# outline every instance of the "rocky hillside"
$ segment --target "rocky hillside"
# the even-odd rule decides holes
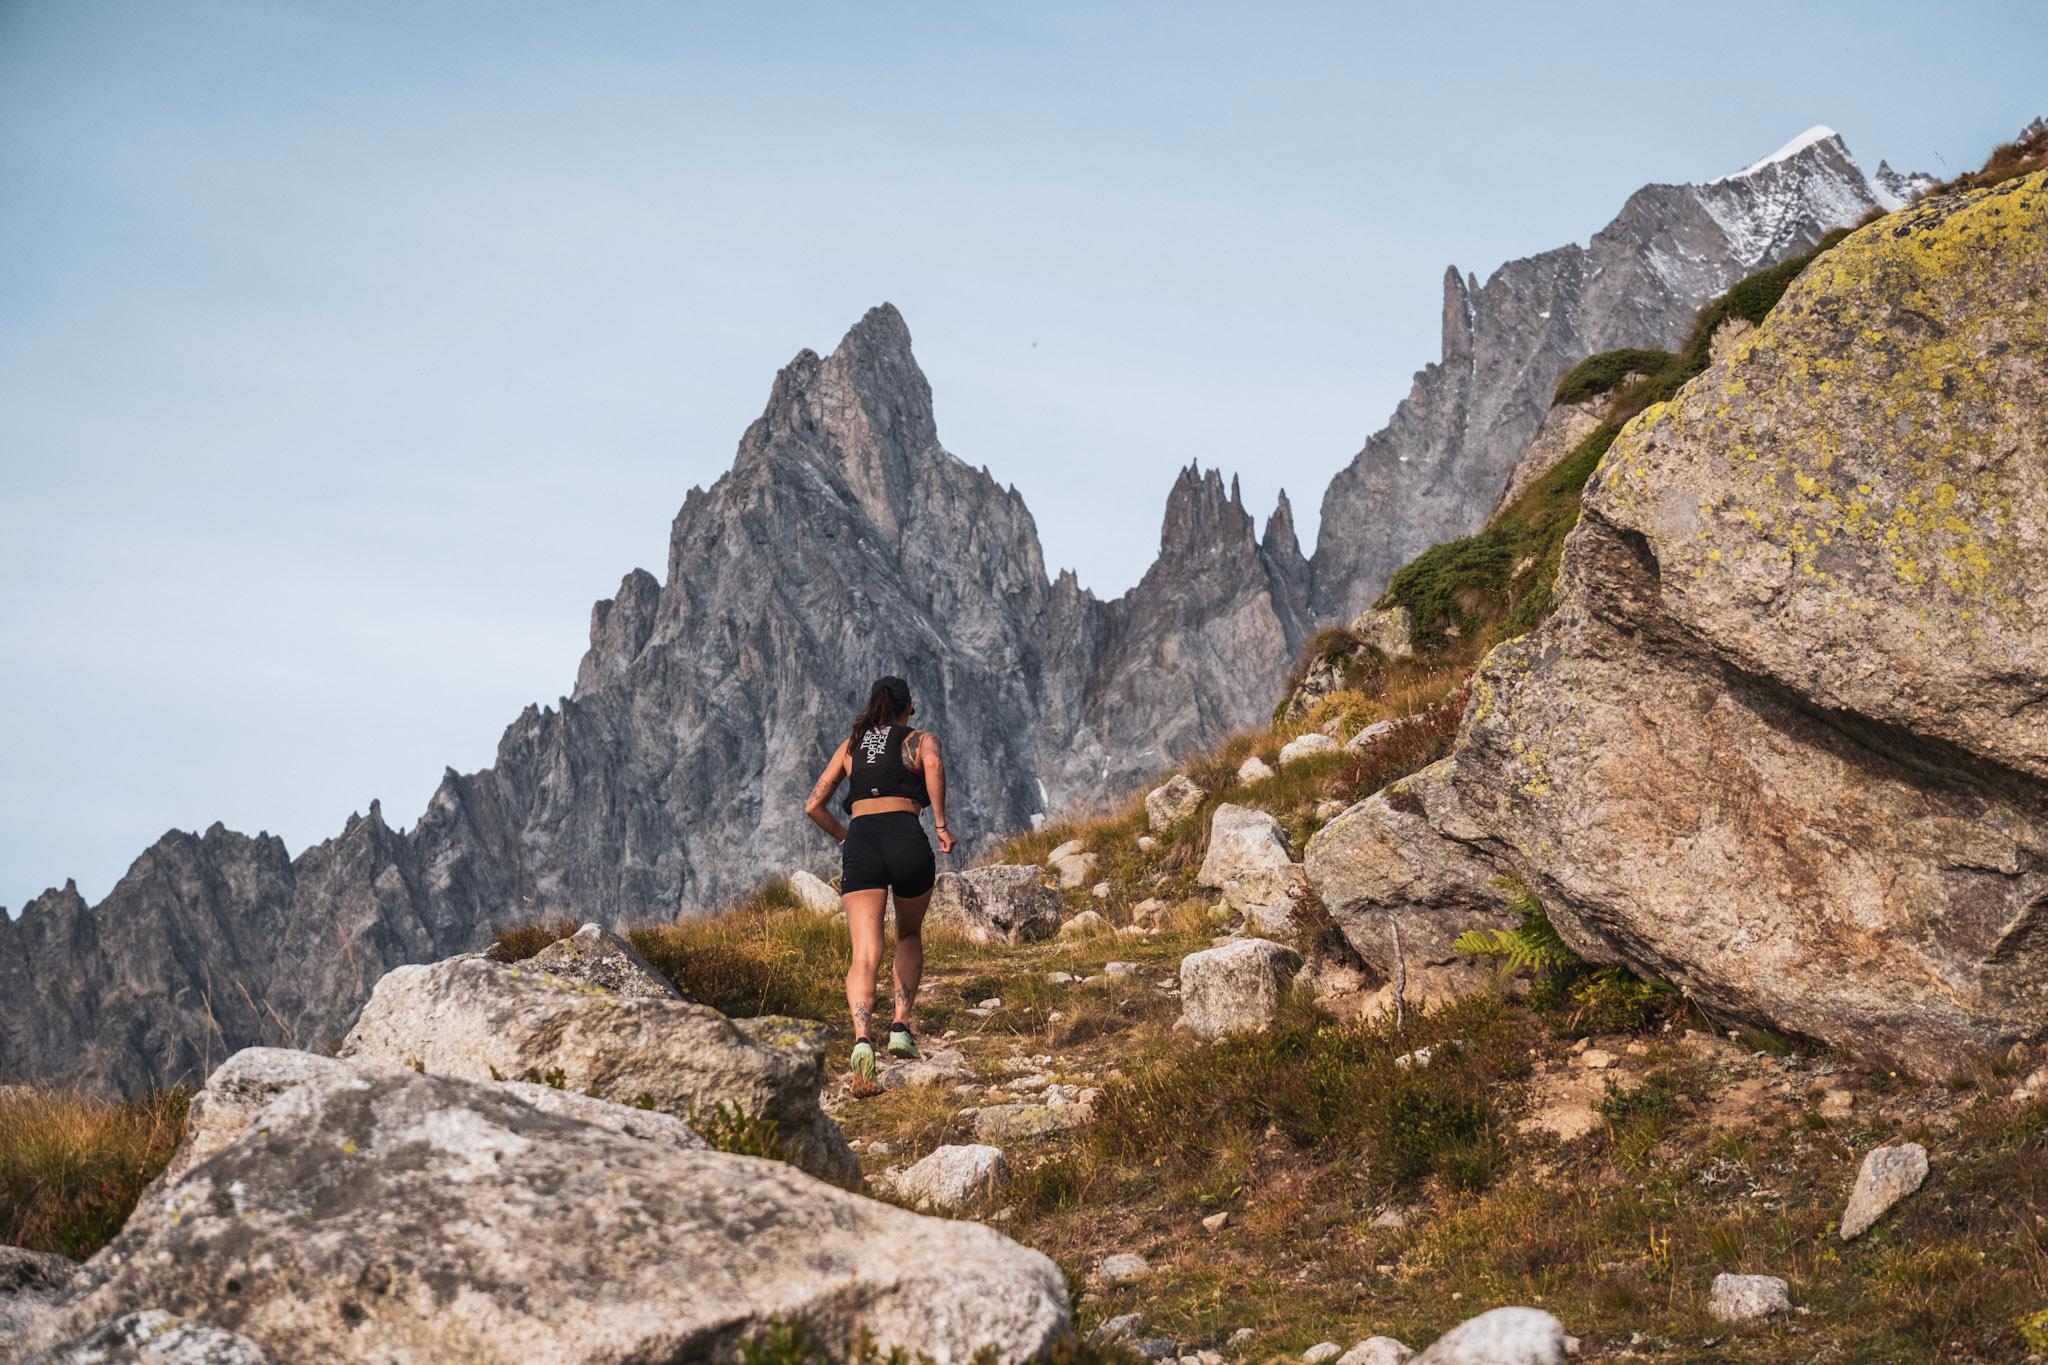
[[[1565,371],[1588,355],[1624,347],[1677,347],[1702,304],[1759,268],[1811,247],[1829,230],[1853,224],[1874,209],[1894,209],[1923,178],[1866,179],[1838,135],[1818,127],[1751,167],[1706,185],[1646,185],[1584,247],[1575,243],[1503,265],[1483,284],[1451,267],[1444,278],[1442,360],[1417,373],[1412,392],[1323,494],[1321,537],[1314,556],[1314,609],[1324,619],[1356,616],[1381,592],[1394,569],[1431,545],[1478,529],[1549,409],[1553,389]]]
[[[2048,971],[2039,925],[2048,901],[2048,638],[2029,588],[2048,576],[2048,176],[2036,172],[1987,189],[1931,198],[1854,234],[1806,269],[1767,318],[1675,396],[1634,418],[1606,454],[1564,552],[1554,615],[1485,659],[1451,757],[1339,817],[1307,851],[1311,879],[1361,955],[1390,971],[1394,933],[1441,948],[1466,926],[1498,915],[1503,874],[1528,887],[1573,951],[1666,980],[1722,1014],[1759,1021],[1928,1075],[2043,1038]]]
[[[1266,717],[1274,688],[1321,617],[1376,594],[1399,552],[1482,521],[1536,425],[1530,405],[1566,365],[1602,343],[1658,343],[1745,267],[1795,249],[1874,202],[1837,138],[1818,138],[1713,186],[1645,188],[1593,243],[1505,266],[1485,288],[1458,283],[1448,327],[1460,360],[1427,372],[1388,432],[1331,485],[1314,567],[1301,553],[1285,494],[1262,532],[1221,475],[1189,468],[1169,489],[1157,561],[1134,590],[1108,603],[1045,568],[1031,515],[1016,492],[945,451],[904,320],[888,305],[869,312],[827,357],[803,351],[781,373],[726,476],[683,501],[662,578],[637,568],[592,613],[590,647],[559,707],[531,707],[506,730],[489,769],[447,774],[416,825],[394,828],[374,801],[336,837],[291,858],[279,840],[215,828],[165,834],[97,906],[67,883],[0,923],[0,1077],[52,1077],[128,1091],[193,1079],[243,1044],[332,1042],[385,969],[477,947],[496,926],[542,913],[618,922],[706,911],[776,868],[829,868],[829,850],[800,814],[801,799],[867,678],[890,671],[910,678],[927,722],[947,735],[958,830],[975,851],[1049,813],[1104,808],[1139,780]],[[1372,468],[1436,474],[1371,488]]]

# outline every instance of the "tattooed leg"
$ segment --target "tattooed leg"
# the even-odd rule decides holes
[[[920,987],[924,958],[921,929],[930,893],[898,902],[895,907],[896,935],[894,958],[895,995],[895,1021],[908,1025],[912,1022],[914,1005]]]
[[[885,891],[878,889],[849,893],[843,897],[852,941],[852,958],[846,981],[846,994],[856,1038],[869,1037],[881,952],[881,931]]]

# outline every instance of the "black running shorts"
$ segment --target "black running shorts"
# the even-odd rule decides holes
[[[889,888],[899,900],[923,895],[934,886],[936,874],[934,855],[924,831],[919,812],[892,811],[855,816],[850,822],[842,848],[842,893]]]

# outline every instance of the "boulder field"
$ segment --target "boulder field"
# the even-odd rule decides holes
[[[743,1346],[779,1324],[797,1324],[838,1359],[864,1339],[942,1363],[1037,1358],[1071,1329],[1067,1282],[1053,1261],[978,1223],[921,1216],[842,1187],[860,1178],[836,1124],[820,1110],[816,1046],[783,1020],[732,1020],[681,1000],[623,942],[589,928],[572,941],[516,965],[472,955],[392,973],[378,989],[340,1058],[260,1047],[232,1055],[193,1099],[183,1145],[112,1243],[77,1268],[50,1256],[0,1263],[0,1360],[497,1361],[740,1360]],[[789,1162],[714,1150],[684,1116],[715,1106],[770,1120],[790,1157],[840,1181],[831,1184]]]
[[[1931,1075],[2048,1034],[2048,637],[2038,588],[2048,581],[2048,177],[2038,173],[1986,190],[1930,198],[1857,231],[1806,269],[1772,313],[1669,401],[1646,408],[1620,435],[1596,472],[1563,555],[1554,613],[1535,631],[1496,648],[1480,665],[1452,756],[1439,767],[1349,810],[1318,832],[1305,857],[1308,879],[1362,955],[1385,969],[1392,922],[1431,959],[1462,928],[1502,923],[1501,876],[1520,879],[1577,952],[1672,982],[1709,1007]]]

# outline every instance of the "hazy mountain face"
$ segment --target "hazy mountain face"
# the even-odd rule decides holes
[[[1501,266],[1483,285],[1453,268],[1445,274],[1442,359],[1418,372],[1409,396],[1324,492],[1320,538],[1313,560],[1313,607],[1319,616],[1344,620],[1367,607],[1398,566],[1433,544],[1477,529],[1542,420],[1559,377],[1586,356],[1626,346],[1676,347],[1701,305],[1756,269],[1808,248],[1829,230],[1854,223],[1887,196],[1886,208],[1912,187],[1912,176],[1875,190],[1834,133],[1818,128],[1743,172],[1705,185],[1646,185],[1586,247],[1573,244]]]

